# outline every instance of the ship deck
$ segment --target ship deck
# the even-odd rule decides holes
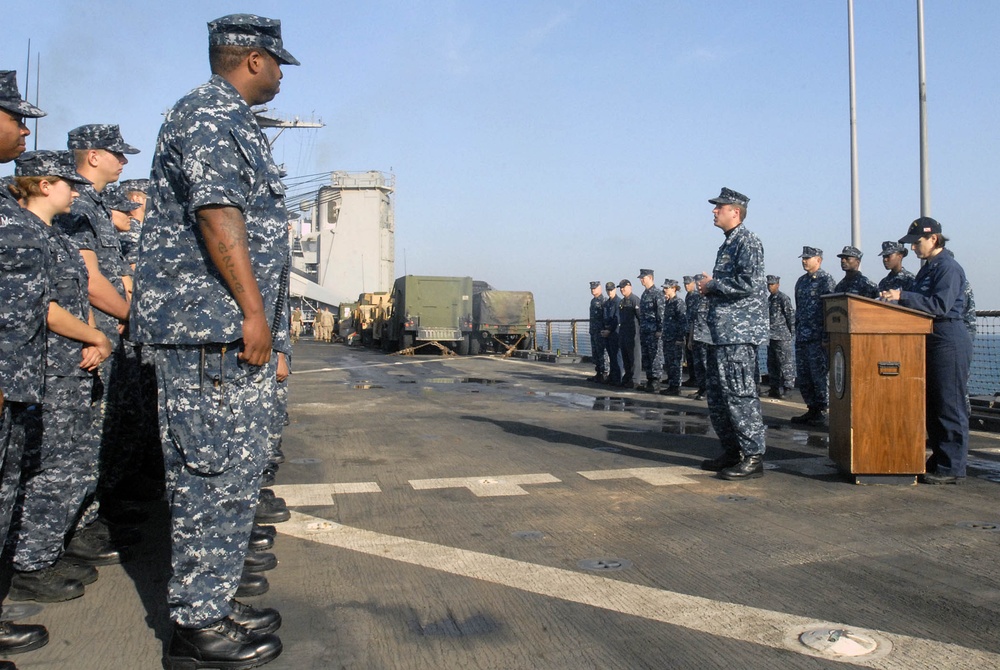
[[[827,459],[827,433],[801,429],[787,420],[805,409],[799,400],[762,400],[768,443],[766,476],[747,482],[724,482],[697,467],[719,451],[702,401],[614,389],[585,382],[593,368],[494,357],[392,356],[357,348],[304,341],[296,345],[284,453],[275,489],[293,509],[293,519],[278,526],[270,591],[246,602],[281,610],[283,653],[267,669],[440,669],[833,668],[845,666],[908,670],[1000,667],[1000,508],[1000,435],[974,432],[969,477],[963,486],[854,485]],[[167,571],[165,505],[151,502],[143,541],[124,565],[100,568],[101,578],[78,600],[55,604],[7,603],[7,615],[49,626],[49,646],[14,658],[21,669],[158,669],[171,631],[164,600]]]

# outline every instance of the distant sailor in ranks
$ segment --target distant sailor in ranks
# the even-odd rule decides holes
[[[725,240],[719,249],[712,275],[699,280],[698,286],[708,306],[706,320],[708,331],[698,336],[707,344],[708,373],[707,382],[709,415],[723,450],[719,457],[702,462],[702,469],[718,472],[721,479],[738,480],[762,477],[765,448],[765,432],[756,382],[757,350],[768,338],[764,251],[761,240],[744,225],[749,197],[724,187],[719,196],[708,201],[714,205],[713,214],[714,225],[724,232]]]
[[[892,289],[909,290],[912,286],[915,276],[903,266],[903,260],[908,254],[908,250],[905,245],[894,241],[883,241],[882,245],[881,256],[884,268],[889,272],[880,282],[877,287],[879,292],[887,291]]]
[[[877,285],[860,272],[860,265],[863,254],[859,249],[853,246],[845,246],[838,256],[841,261],[841,268],[845,273],[845,277],[835,286],[834,293],[848,293],[870,298],[877,298],[879,294]]]
[[[796,378],[799,389],[808,409],[806,413],[792,418],[792,423],[824,427],[829,403],[827,341],[825,330],[822,295],[834,293],[836,284],[831,275],[821,268],[823,257],[823,250],[805,245],[800,256],[805,273],[797,280],[795,288],[795,340]]]
[[[680,391],[683,355],[688,328],[685,302],[678,295],[679,283],[674,279],[666,279],[662,286],[664,301],[664,313],[662,339],[665,379],[668,387],[660,393],[673,396],[680,395]]]
[[[768,347],[767,362],[769,382],[769,397],[784,398],[795,385],[795,365],[793,343],[795,327],[795,311],[789,296],[780,291],[780,277],[768,274],[767,281],[769,294],[768,299],[770,338]]]
[[[640,269],[639,279],[645,289],[640,299],[639,328],[642,367],[646,380],[643,390],[650,392],[658,392],[663,371],[663,361],[661,344],[665,304],[662,290],[656,287],[653,270],[649,269]]]
[[[686,314],[688,322],[689,381],[685,384],[696,388],[694,399],[703,400],[706,392],[705,379],[707,362],[705,345],[695,337],[695,333],[705,327],[704,319],[705,314],[702,308],[704,301],[697,288],[697,282],[704,275],[684,276]]]
[[[623,376],[620,384],[622,388],[631,389],[635,388],[635,362],[636,336],[638,327],[640,303],[638,297],[634,294],[630,280],[622,279],[618,285],[622,295],[619,305],[619,347],[622,358]]]
[[[606,341],[600,332],[603,330],[605,298],[599,281],[590,281],[590,289],[592,297],[590,302],[589,317],[589,332],[591,347],[591,357],[595,367],[595,375],[589,378],[588,381],[604,383],[608,381],[609,368],[606,356]]]
[[[621,301],[621,297],[617,295],[617,288],[614,282],[608,281],[605,286],[607,294],[603,314],[603,327],[601,334],[605,341],[610,366],[608,383],[613,386],[620,386],[623,377],[622,368],[622,358],[619,345],[619,309]]]

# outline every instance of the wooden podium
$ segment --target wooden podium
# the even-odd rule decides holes
[[[917,475],[925,472],[925,335],[932,331],[933,319],[927,313],[851,294],[824,295],[825,328],[830,338],[829,361],[829,455],[838,467],[857,483],[915,483]]]

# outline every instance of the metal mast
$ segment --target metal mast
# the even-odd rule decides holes
[[[850,131],[851,195],[851,238],[853,247],[861,248],[859,188],[857,148],[856,107],[855,76],[854,34],[853,0],[848,0],[849,71],[849,79]]]
[[[926,94],[926,78],[924,48],[923,0],[917,0],[918,64],[919,94],[919,123],[920,145],[920,213],[922,217],[931,215],[929,165],[929,153],[927,133]]]

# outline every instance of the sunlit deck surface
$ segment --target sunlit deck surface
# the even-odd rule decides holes
[[[293,520],[279,525],[269,592],[246,602],[280,609],[284,652],[268,669],[357,669],[812,668],[858,667],[938,670],[1000,667],[1000,436],[973,432],[970,474],[962,486],[854,485],[827,459],[827,433],[790,425],[789,418],[804,411],[800,398],[762,401],[768,440],[766,475],[748,482],[724,482],[697,466],[719,452],[703,401],[626,391],[586,382],[593,368],[494,357],[390,356],[375,351],[306,341],[296,344],[284,454],[275,489],[293,509]],[[7,603],[7,614],[48,625],[52,641],[42,650],[14,657],[20,669],[158,669],[171,631],[164,600],[168,566],[165,505],[151,503],[142,543],[124,565],[100,568],[101,578],[79,599],[59,604]],[[814,627],[821,630],[806,647],[799,634]]]

